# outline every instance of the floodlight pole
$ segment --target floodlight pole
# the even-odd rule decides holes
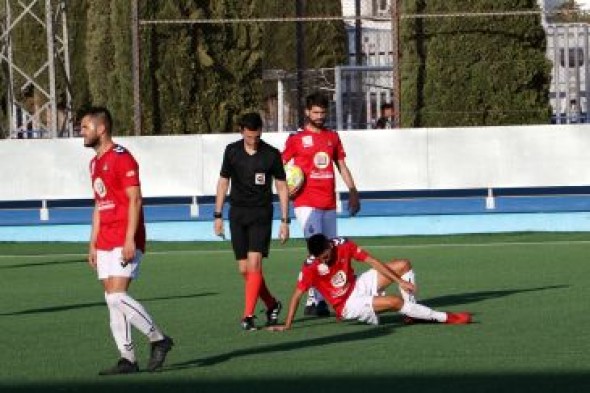
[[[140,51],[139,28],[139,9],[138,0],[132,0],[131,6],[132,8],[131,13],[132,59],[132,79],[133,89],[134,131],[134,136],[140,136],[142,132],[142,112],[140,84]]]
[[[393,94],[392,98],[394,121],[396,127],[401,128],[401,78],[400,55],[400,28],[399,30],[400,23],[399,0],[391,0],[392,41],[392,63],[393,67],[392,80],[392,86]]]

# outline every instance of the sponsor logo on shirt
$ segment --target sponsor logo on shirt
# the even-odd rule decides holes
[[[347,282],[347,277],[345,272],[341,270],[340,270],[333,275],[331,279],[331,285],[335,288],[341,288],[345,286]]]
[[[265,174],[263,173],[256,173],[255,176],[255,184],[258,185],[262,185],[266,184],[265,178]]]
[[[96,193],[100,198],[104,198],[106,196],[107,192],[106,187],[103,181],[100,177],[98,177],[94,180],[93,187],[93,188]]]
[[[98,210],[101,211],[113,209],[115,208],[115,204],[113,201],[109,200],[105,200],[98,203]]]
[[[315,166],[320,169],[326,169],[330,164],[331,163],[329,155],[325,152],[317,152],[314,157],[313,160]]]

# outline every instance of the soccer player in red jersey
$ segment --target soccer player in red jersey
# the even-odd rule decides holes
[[[297,190],[290,190],[290,194],[293,199],[295,215],[302,228],[305,238],[309,238],[312,234],[322,233],[330,238],[337,237],[336,191],[335,165],[337,167],[349,191],[348,209],[351,215],[355,215],[360,209],[359,195],[351,173],[345,161],[346,155],[338,133],[324,127],[329,101],[322,93],[313,93],[306,98],[306,114],[307,120],[304,128],[289,136],[282,154],[283,163],[292,162],[303,170],[305,177],[303,185]],[[325,302],[319,293],[312,288],[309,292],[305,311],[306,315],[328,316],[329,312]]]
[[[382,263],[352,241],[344,238],[328,239],[324,234],[315,234],[306,241],[310,255],[305,262],[301,270],[296,288],[291,298],[285,324],[269,327],[269,330],[286,330],[291,329],[301,296],[313,285],[335,309],[337,318],[347,320],[357,320],[375,325],[379,323],[378,313],[389,311],[398,311],[415,321],[423,321],[453,324],[465,324],[471,322],[471,315],[467,313],[454,313],[437,311],[416,303],[412,295],[416,288],[414,284],[404,279],[412,269],[410,262],[404,259],[395,259],[387,263]],[[369,264],[372,268],[357,277],[351,264],[352,259]],[[393,283],[397,283],[402,296],[392,295],[385,295],[383,291]]]
[[[111,332],[121,356],[115,367],[100,371],[99,375],[125,374],[139,371],[134,352],[134,345],[131,339],[131,325],[146,335],[151,343],[151,353],[147,370],[154,371],[162,367],[166,356],[174,342],[158,328],[143,306],[127,293],[131,281],[138,276],[140,262],[145,251],[146,235],[144,222],[138,165],[133,156],[123,147],[112,142],[112,116],[106,108],[94,107],[85,112],[81,122],[81,134],[84,140],[84,146],[95,149],[96,155],[91,161],[90,170],[95,200],[88,260],[91,267],[97,271],[98,277],[102,283],[109,312]]]

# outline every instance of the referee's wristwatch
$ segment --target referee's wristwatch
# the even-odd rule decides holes
[[[290,224],[291,222],[291,220],[288,216],[287,218],[283,218],[281,219],[281,223]]]
[[[214,212],[213,215],[214,219],[222,219],[222,217],[223,217],[221,212]]]

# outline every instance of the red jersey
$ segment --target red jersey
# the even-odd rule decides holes
[[[369,255],[366,251],[357,246],[353,241],[341,237],[330,239],[333,245],[332,258],[332,264],[328,265],[313,256],[309,256],[302,267],[297,284],[297,288],[306,292],[309,288],[314,287],[320,292],[327,302],[331,304],[335,310],[338,318],[341,317],[342,310],[355,285],[356,277],[354,270],[351,264],[352,259],[364,262]]]
[[[293,163],[301,168],[305,175],[305,181],[303,187],[294,199],[294,207],[304,206],[330,210],[336,209],[336,198],[335,189],[336,185],[334,163],[345,158],[345,152],[337,131],[323,129],[318,133],[305,129],[290,135],[286,142],[285,148],[282,154],[283,162],[287,162],[293,159]]]
[[[101,250],[111,250],[116,247],[120,247],[124,245],[127,228],[129,202],[126,192],[126,188],[140,185],[138,164],[134,158],[124,147],[117,145],[113,146],[100,157],[94,157],[90,163],[90,170],[96,205],[99,211],[100,223],[96,247]],[[138,225],[135,235],[136,248],[145,253],[146,233],[142,208],[140,215]]]

